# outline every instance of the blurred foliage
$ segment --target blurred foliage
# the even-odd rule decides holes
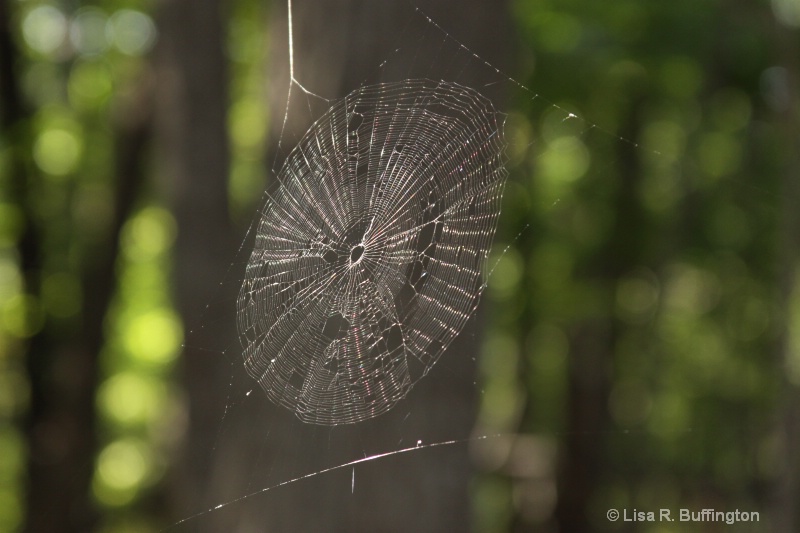
[[[82,276],[107,238],[115,186],[112,126],[134,84],[149,68],[147,56],[158,38],[149,2],[113,0],[84,4],[30,1],[15,2],[16,44],[22,56],[16,66],[25,108],[31,111],[28,119],[0,143],[0,160],[9,164],[2,173],[3,194],[2,259],[0,306],[4,315],[0,336],[2,406],[0,440],[3,460],[0,478],[0,531],[13,531],[22,524],[24,485],[24,440],[12,422],[20,418],[27,406],[23,358],[26,340],[41,331],[64,345],[81,331],[84,309]],[[171,433],[163,427],[175,395],[168,376],[183,339],[179,322],[172,309],[168,291],[169,257],[175,232],[174,221],[166,210],[152,206],[156,198],[147,194],[139,200],[141,207],[125,226],[117,267],[119,289],[106,326],[109,340],[103,354],[102,382],[97,399],[101,446],[96,461],[93,489],[96,504],[104,509],[110,524],[115,522],[118,508],[126,512],[141,491],[157,482],[164,468],[165,440]],[[41,263],[34,279],[38,286],[23,287],[16,250],[25,222],[21,211],[25,208],[32,212],[31,220],[41,240]],[[24,198],[11,198],[11,150],[23,155],[28,191]]]
[[[166,452],[178,437],[175,425],[177,394],[169,381],[169,373],[181,347],[182,333],[179,319],[171,307],[168,275],[170,270],[168,255],[175,233],[174,221],[167,210],[150,206],[142,209],[129,220],[123,230],[118,268],[119,284],[116,300],[107,318],[108,340],[101,360],[104,379],[100,385],[97,397],[98,414],[102,421],[103,445],[98,455],[92,489],[97,502],[110,510],[129,507],[142,492],[160,480],[167,462]]]
[[[483,384],[480,431],[517,435],[475,455],[486,473],[475,482],[476,526],[479,531],[508,531],[513,524],[552,525],[558,457],[568,431],[569,378],[578,326],[597,320],[611,323],[611,358],[598,371],[608,379],[608,433],[588,435],[601,449],[605,463],[588,512],[596,529],[608,529],[605,508],[705,508],[709,500],[748,510],[764,510],[764,489],[781,473],[775,411],[784,379],[800,387],[800,291],[795,289],[788,312],[778,306],[781,281],[782,176],[793,149],[775,117],[788,111],[798,121],[780,45],[772,33],[777,24],[797,38],[800,10],[795,0],[721,3],[708,0],[666,2],[562,0],[558,2],[516,0],[512,11],[518,30],[519,80],[544,98],[516,100],[506,123],[512,170],[488,294],[491,316],[480,365]],[[137,80],[149,73],[148,54],[159,39],[148,0],[98,0],[92,3],[24,0],[14,3],[15,39],[22,56],[17,67],[29,116],[18,131],[4,133],[0,145],[0,187],[10,191],[11,158],[20,157],[30,178],[28,195],[44,253],[36,291],[25,288],[16,247],[27,223],[18,198],[0,194],[0,531],[17,531],[24,513],[25,445],[15,421],[25,412],[28,396],[24,361],[25,341],[45,328],[55,337],[67,338],[79,330],[84,298],[81,271],[106,236],[114,187],[111,123]],[[181,431],[181,397],[170,376],[184,337],[169,297],[170,258],[176,229],[154,183],[149,183],[123,230],[117,263],[118,289],[109,315],[97,404],[101,442],[92,483],[93,497],[105,516],[103,531],[155,531],[161,526],[149,518],[142,502],[163,477],[170,451]],[[233,215],[243,222],[265,185],[264,149],[268,117],[264,80],[267,42],[264,7],[255,1],[237,0],[230,9],[228,52],[231,72],[229,123],[232,152],[230,199]],[[786,325],[794,357],[782,362],[775,352]]]
[[[789,94],[785,56],[775,32],[782,24],[797,42],[798,3],[781,1],[721,5],[716,2],[571,2],[513,2],[523,58],[530,76],[520,80],[554,105],[539,113],[536,99],[521,101],[508,122],[513,180],[508,187],[503,216],[505,241],[511,245],[490,279],[492,324],[483,347],[486,388],[481,423],[489,431],[520,432],[560,447],[561,460],[549,470],[516,470],[514,445],[499,443],[486,470],[491,471],[475,494],[481,531],[504,531],[522,524],[554,531],[556,471],[569,459],[566,441],[577,428],[568,426],[569,373],[593,372],[588,382],[608,380],[606,433],[586,435],[602,451],[602,468],[587,511],[592,528],[603,530],[629,527],[607,521],[606,509],[701,508],[720,501],[728,508],[759,510],[766,521],[766,492],[782,473],[777,409],[781,404],[785,367],[776,349],[787,325],[797,338],[797,293],[790,318],[780,306],[785,276],[798,266],[786,264],[780,235],[785,218],[782,181],[796,144],[779,123],[784,113],[798,121],[797,94]],[[582,324],[608,323],[609,361],[585,368],[575,347]],[[636,531],[680,531],[682,526],[637,524]],[[790,357],[788,380],[797,387],[796,365]]]
[[[18,131],[4,132],[0,146],[0,175],[4,192],[0,198],[0,371],[0,531],[15,531],[23,519],[25,448],[22,435],[14,423],[26,410],[25,341],[43,329],[61,343],[80,330],[83,310],[82,268],[91,263],[97,246],[106,242],[115,191],[113,129],[140,80],[151,75],[150,53],[159,39],[153,16],[156,5],[148,0],[101,0],[91,3],[26,0],[11,4],[15,43],[22,57],[16,66],[26,109],[33,110]],[[97,396],[100,442],[92,484],[93,498],[106,517],[102,531],[156,530],[160,527],[143,515],[137,518],[136,507],[163,476],[168,454],[182,432],[180,397],[170,374],[183,341],[183,332],[169,295],[170,259],[176,228],[171,213],[160,206],[164,196],[156,181],[150,181],[137,201],[138,208],[122,230],[116,269],[118,288],[105,324],[107,343],[101,355],[101,381]],[[263,75],[266,41],[264,7],[252,2],[237,2],[231,9],[228,52],[231,62],[231,102],[229,120],[233,151],[230,203],[240,217],[264,189],[263,149],[267,122]],[[22,201],[30,200],[35,226],[42,237],[42,264],[37,287],[24,287],[17,247],[25,225]],[[12,151],[22,155],[28,179],[26,199],[12,197]]]

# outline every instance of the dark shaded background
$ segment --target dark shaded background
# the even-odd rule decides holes
[[[800,491],[800,293],[797,286],[800,211],[799,4],[793,0],[640,2],[441,0],[415,3],[294,0],[295,77],[313,96],[294,85],[290,102],[285,4],[241,0],[0,1],[0,531],[338,531],[798,531]],[[269,403],[242,372],[233,309],[251,234],[247,230],[267,181],[327,102],[365,84],[408,77],[447,79],[477,88],[505,112],[510,174],[488,291],[478,315],[409,398],[383,417],[351,427],[325,428],[305,425]],[[609,522],[607,509],[688,510],[758,511],[755,524]],[[288,480],[370,455],[451,440],[455,443],[401,453],[283,485]]]

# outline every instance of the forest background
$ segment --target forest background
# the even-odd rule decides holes
[[[288,89],[285,3],[244,0],[0,0],[0,531],[60,532],[241,531],[718,531],[719,524],[634,524],[607,520],[607,509],[758,511],[760,523],[731,526],[734,531],[794,532],[800,530],[800,263],[800,3],[795,0],[561,1],[436,0],[417,4],[438,26],[419,16],[413,3],[358,0],[295,1],[295,51],[299,80],[313,92],[341,98],[391,55],[390,45],[431,33],[450,46],[449,34],[530,90],[487,93],[507,115],[510,178],[498,233],[498,261],[470,337],[450,349],[478,362],[463,369],[446,358],[415,392],[419,407],[399,408],[414,415],[402,434],[465,439],[453,445],[376,460],[356,472],[324,474],[269,491],[177,525],[186,517],[302,474],[338,464],[338,452],[328,451],[319,462],[301,462],[313,449],[289,414],[264,414],[270,406],[238,407],[242,420],[227,421],[235,350],[234,308],[226,292],[236,281],[237,251],[272,172]],[[359,445],[342,441],[342,462],[359,458]],[[304,132],[302,113],[290,112],[286,131]],[[359,434],[361,441],[382,443],[377,424]],[[577,129],[564,121],[564,110],[575,111]],[[409,30],[395,31],[399,20],[412,21]],[[269,425],[269,437],[252,429]]]

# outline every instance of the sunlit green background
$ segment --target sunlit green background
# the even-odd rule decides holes
[[[119,113],[138,80],[152,75],[149,55],[159,36],[152,14],[155,4],[149,1],[54,2],[25,0],[7,2],[11,19],[7,23],[20,55],[16,66],[29,116],[2,134],[0,150],[0,314],[0,531],[16,531],[23,527],[26,451],[19,425],[29,403],[25,361],[29,338],[44,334],[65,343],[80,331],[83,298],[81,278],[98,247],[107,245],[114,191],[112,130],[115,113]],[[101,381],[95,398],[99,441],[90,496],[105,516],[102,531],[155,531],[162,527],[137,508],[145,494],[162,481],[171,448],[182,432],[174,423],[181,406],[172,371],[183,341],[182,324],[170,298],[171,253],[176,231],[174,216],[165,208],[163,194],[151,184],[137,197],[134,212],[122,227],[116,264],[117,288],[105,320],[106,341],[100,355]],[[260,195],[263,186],[262,153],[266,128],[266,104],[261,96],[265,36],[264,7],[251,2],[238,2],[231,11],[228,53],[231,64],[229,126],[233,158],[230,179],[231,205],[235,210]],[[35,224],[43,237],[42,266],[36,277],[37,287],[26,287],[20,269],[17,247],[26,223]],[[20,160],[29,179],[26,198],[14,197],[13,168]],[[31,209],[33,219],[25,221],[22,209]]]
[[[796,431],[800,382],[800,292],[797,283],[800,152],[800,3],[795,0],[745,2],[667,1],[513,1],[511,15],[517,31],[513,76],[551,103],[544,106],[527,92],[512,99],[506,124],[511,172],[487,296],[487,328],[478,365],[483,382],[478,432],[520,436],[474,452],[480,471],[472,487],[476,531],[553,531],[558,478],[579,426],[570,410],[605,397],[588,432],[599,455],[585,513],[592,529],[612,529],[604,514],[607,508],[735,508],[761,511],[763,520],[753,531],[791,531],[771,528],[776,487],[793,478],[793,497],[800,498]],[[158,41],[154,2],[143,0],[56,1],[6,0],[10,20],[3,20],[19,52],[15,64],[25,109],[0,140],[0,531],[22,531],[25,511],[26,470],[25,419],[30,399],[26,358],[37,335],[66,345],[81,332],[87,286],[82,281],[99,251],[108,244],[115,190],[113,124],[137,84],[152,74],[151,51]],[[105,320],[96,403],[98,444],[89,496],[101,511],[101,531],[158,531],[161,515],[148,506],[148,497],[162,482],[181,430],[182,395],[173,375],[185,336],[171,298],[170,277],[176,222],[155,179],[142,188],[119,236],[116,289]],[[234,0],[229,9],[227,53],[231,78],[228,126],[232,152],[228,196],[233,217],[242,225],[266,181],[264,154],[269,118],[264,92],[267,6],[247,0]],[[41,245],[36,276],[25,278],[20,250],[27,225],[35,225]],[[608,347],[585,360],[570,355],[578,347],[603,341]],[[665,523],[636,531],[685,531]],[[28,181],[23,195],[13,181],[21,171]],[[581,400],[581,383],[591,392]]]

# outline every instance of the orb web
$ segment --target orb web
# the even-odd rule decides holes
[[[471,88],[445,81],[408,80],[359,88],[331,106],[311,127],[287,157],[258,220],[254,245],[237,301],[237,320],[246,369],[274,402],[291,410],[304,422],[328,425],[354,423],[380,415],[395,406],[426,373],[464,327],[476,307],[484,285],[485,266],[495,231],[506,176],[502,118],[487,99]]]

